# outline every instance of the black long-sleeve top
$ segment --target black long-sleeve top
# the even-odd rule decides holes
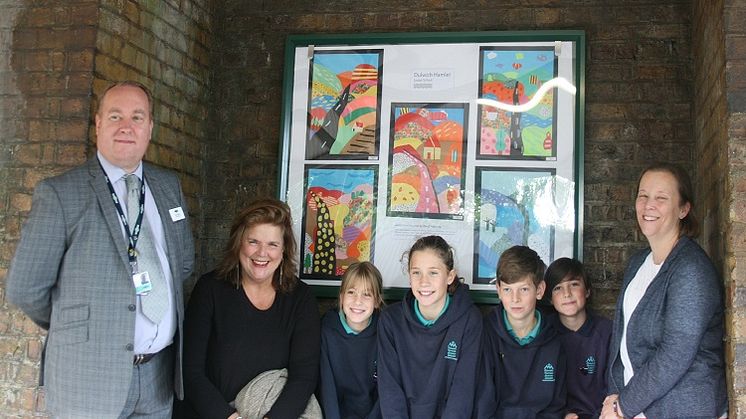
[[[271,307],[265,311],[254,307],[241,288],[237,288],[229,282],[220,280],[211,272],[200,278],[192,293],[185,316],[184,331],[184,377],[186,409],[185,417],[226,418],[236,410],[229,404],[246,384],[260,373],[273,369],[288,368],[288,381],[267,416],[273,419],[296,418],[303,412],[309,398],[315,389],[318,377],[320,345],[320,323],[317,303],[309,287],[301,282],[289,294],[278,293]]]

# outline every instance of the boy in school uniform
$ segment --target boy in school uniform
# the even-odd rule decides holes
[[[482,364],[476,410],[478,418],[515,419],[529,419],[542,418],[563,419],[566,394],[565,385],[566,359],[555,327],[536,307],[537,301],[541,299],[545,291],[544,272],[546,266],[536,252],[525,246],[514,246],[503,252],[498,263],[496,280],[497,290],[501,303],[485,317],[484,324]]]
[[[556,323],[561,342],[567,356],[568,371],[566,377],[567,394],[566,419],[595,419],[600,416],[602,404],[607,394],[605,375],[608,363],[608,351],[612,328],[612,322],[586,308],[586,303],[591,293],[591,284],[580,261],[564,257],[553,262],[546,271],[545,278],[553,306],[557,312]]]

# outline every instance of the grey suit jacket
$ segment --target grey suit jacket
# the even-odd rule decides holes
[[[631,316],[627,328],[627,347],[635,375],[625,387],[620,351],[621,338],[623,330],[623,297],[629,284],[650,252],[649,247],[632,257],[625,273],[622,289],[616,308],[614,326],[610,347],[610,365],[608,376],[609,394],[619,394],[622,411],[629,418],[644,411],[648,418],[716,418],[727,409],[727,400],[723,351],[723,301],[721,280],[710,260],[698,244],[688,237],[681,237],[666,259]]]
[[[35,189],[30,217],[26,223],[7,277],[6,293],[9,301],[16,305],[37,324],[48,331],[43,364],[43,382],[47,390],[46,401],[49,410],[60,415],[116,416],[121,412],[127,397],[133,370],[133,353],[136,297],[126,252],[127,246],[102,170],[95,156],[85,164],[61,175],[40,182]],[[167,210],[180,206],[186,212],[186,205],[177,175],[145,163],[142,172],[150,188],[163,224],[169,263],[172,274],[177,313],[177,332],[175,338],[175,391],[179,397],[183,396],[181,373],[181,350],[183,314],[183,283],[192,273],[194,261],[194,246],[188,218],[173,222]]]

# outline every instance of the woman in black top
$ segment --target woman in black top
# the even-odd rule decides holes
[[[288,379],[279,397],[265,417],[272,418],[297,418],[303,411],[316,386],[319,366],[320,330],[318,307],[309,287],[297,279],[295,260],[296,248],[289,208],[285,203],[272,199],[256,201],[239,214],[232,225],[229,241],[219,268],[203,276],[194,288],[185,316],[184,357],[185,417],[220,418],[236,419],[240,416],[231,403],[242,388],[257,375],[268,370],[288,368]]]

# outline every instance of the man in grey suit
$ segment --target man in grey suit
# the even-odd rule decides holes
[[[40,182],[35,189],[32,207],[8,274],[6,296],[37,324],[48,332],[42,366],[42,380],[46,390],[47,407],[54,417],[71,418],[170,418],[174,392],[181,398],[181,344],[183,311],[183,284],[193,270],[194,246],[183,195],[177,175],[141,161],[150,142],[153,125],[151,96],[145,87],[134,82],[121,82],[109,88],[103,95],[96,115],[97,155],[86,163],[63,174]]]

